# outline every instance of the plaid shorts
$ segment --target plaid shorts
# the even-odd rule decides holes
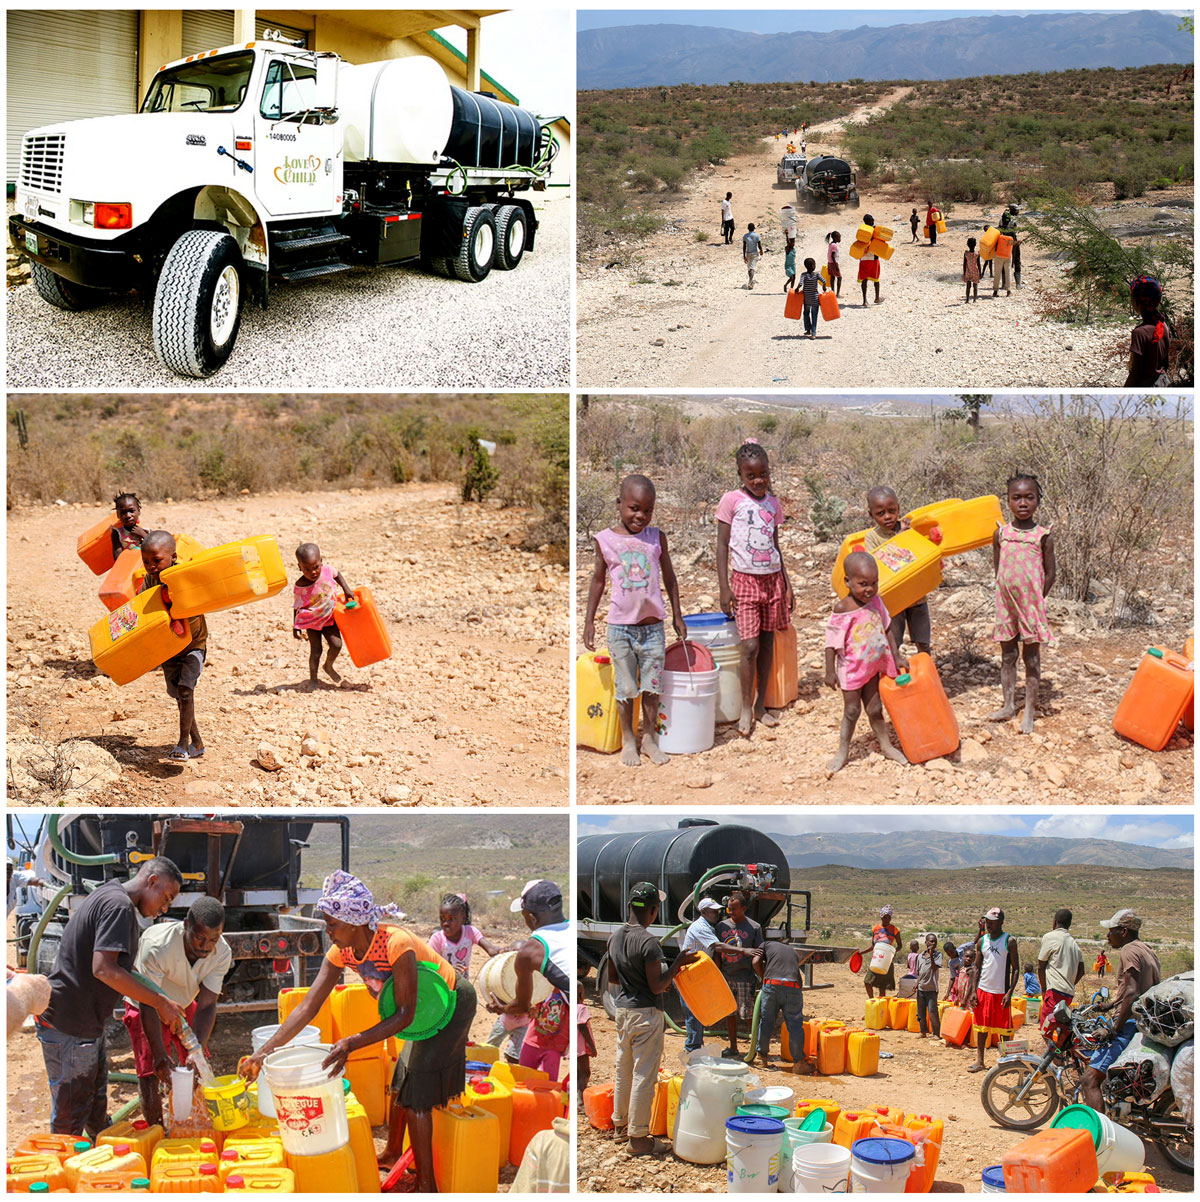
[[[757,991],[757,987],[754,981],[742,979],[731,979],[728,983],[737,1003],[737,1014],[740,1020],[747,1022],[752,1021],[755,995]]]
[[[771,632],[786,629],[790,623],[786,600],[784,577],[781,571],[763,575],[742,573],[735,570],[731,573],[731,590],[737,603],[735,619],[741,640],[756,639],[761,631]]]

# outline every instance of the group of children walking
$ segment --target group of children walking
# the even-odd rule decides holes
[[[668,761],[658,745],[656,729],[666,652],[664,586],[671,605],[674,634],[686,638],[678,584],[664,532],[652,524],[657,490],[645,475],[629,475],[620,482],[617,524],[596,536],[594,568],[589,587],[583,635],[586,648],[596,650],[595,617],[607,583],[612,582],[607,634],[622,732],[622,763],[637,767],[642,753],[657,765]],[[716,560],[721,610],[735,621],[741,642],[740,674],[742,705],[737,731],[749,738],[756,722],[773,727],[779,721],[765,706],[777,633],[790,627],[795,596],[778,538],[785,511],[772,491],[768,453],[755,439],[748,439],[734,453],[739,486],[725,493],[718,504]],[[889,737],[880,699],[880,678],[906,671],[909,663],[900,650],[906,634],[919,651],[931,651],[931,625],[926,599],[892,615],[880,597],[876,552],[908,527],[895,492],[885,485],[870,489],[865,503],[873,524],[862,551],[851,552],[843,562],[847,595],[835,603],[826,625],[824,683],[842,692],[843,712],[838,748],[826,768],[832,774],[846,764],[854,731],[863,709],[885,757],[907,763]],[[1041,494],[1036,476],[1020,472],[1006,482],[1010,520],[997,526],[992,543],[995,584],[995,620],[992,637],[1001,647],[1002,706],[988,720],[1009,720],[1016,715],[1016,663],[1019,650],[1025,663],[1026,685],[1021,732],[1032,733],[1038,702],[1041,645],[1053,642],[1044,601],[1056,579],[1053,533],[1035,520]],[[634,703],[641,697],[641,754],[634,731]]]

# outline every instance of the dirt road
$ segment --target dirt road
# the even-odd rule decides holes
[[[277,537],[290,573],[297,543],[314,540],[352,587],[370,586],[387,622],[393,645],[392,659],[358,670],[344,654],[337,664],[347,684],[307,692],[307,646],[291,637],[291,587],[273,599],[210,615],[208,659],[197,693],[197,721],[208,746],[204,757],[179,766],[163,759],[177,739],[177,711],[155,670],[121,689],[93,670],[87,629],[103,615],[95,578],[74,554],[76,536],[101,516],[99,508],[43,507],[12,510],[8,518],[8,755],[10,800],[110,805],[283,804],[565,804],[567,799],[566,579],[564,569],[522,549],[526,512],[459,503],[450,485],[415,484],[388,490],[278,494],[199,502],[146,504],[144,524],[192,534],[208,547],[260,532]],[[56,752],[78,763],[69,791],[39,786],[29,768],[44,777],[54,769]],[[268,773],[254,760],[262,742],[275,748],[285,767]],[[310,734],[319,742],[316,755],[301,755],[301,741]]]
[[[786,144],[770,136],[757,150],[693,178],[682,194],[656,196],[652,210],[667,219],[663,229],[637,245],[610,244],[579,258],[577,285],[577,378],[581,387],[848,388],[867,386],[988,389],[1014,386],[1113,387],[1124,381],[1129,325],[1070,327],[1041,318],[1039,291],[1056,282],[1063,268],[1027,243],[1023,250],[1022,287],[993,299],[990,277],[981,282],[979,303],[964,305],[961,274],[966,238],[997,222],[1003,205],[955,204],[936,247],[910,242],[909,212],[917,206],[923,219],[926,200],[901,184],[862,187],[862,208],[798,214],[797,266],[810,256],[820,268],[826,261],[825,233],[837,228],[842,234],[841,319],[820,323],[815,342],[804,338],[801,323],[783,318],[784,244],[779,210],[795,198],[791,186],[776,186],[776,167]],[[882,265],[881,304],[863,306],[855,261],[848,254],[860,218],[865,213],[895,230],[894,257]],[[1191,188],[1105,207],[1108,220],[1187,230],[1191,221]],[[891,107],[910,90],[902,88],[842,120],[810,128],[807,153],[839,153],[843,127]],[[740,243],[748,222],[755,222],[766,244],[753,291],[748,290]],[[732,190],[736,230],[734,244],[725,246],[720,235],[720,202]]]
[[[831,1098],[842,1107],[877,1105],[938,1117],[946,1123],[933,1192],[980,1192],[982,1169],[999,1162],[1003,1153],[1024,1137],[993,1124],[984,1111],[979,1098],[980,1078],[966,1071],[974,1053],[907,1032],[881,1030],[881,1051],[893,1053],[891,1059],[880,1061],[879,1072],[870,1078],[795,1076],[756,1066],[760,1084],[793,1088],[797,1097]],[[581,1116],[578,1120],[578,1184],[580,1191],[635,1193],[725,1193],[725,1165],[699,1166],[676,1159],[672,1154],[642,1159],[629,1156],[626,1145],[613,1139],[611,1132],[598,1132]],[[817,985],[830,984],[805,994],[805,1018],[834,1018],[862,1027],[865,996],[861,980],[842,968],[816,971]],[[593,1085],[613,1081],[616,1042],[614,1028],[592,990],[587,999],[598,1052],[591,1065]],[[1163,1191],[1191,1192],[1192,1179],[1170,1168],[1159,1151],[1148,1144],[1147,1168]],[[676,1074],[684,1038],[668,1029],[663,1065]],[[1031,1024],[1026,1025],[1021,1036],[1031,1036],[1031,1046],[1042,1047]],[[1100,982],[1090,977],[1082,984],[1090,996]],[[986,1052],[988,1066],[995,1062],[996,1050]],[[718,1055],[723,1042],[710,1040]],[[778,1055],[778,1041],[772,1043],[772,1053]]]

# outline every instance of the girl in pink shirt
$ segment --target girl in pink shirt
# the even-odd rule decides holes
[[[429,946],[452,965],[459,977],[468,977],[474,945],[479,945],[490,958],[498,954],[500,949],[491,944],[471,922],[470,906],[464,894],[449,893],[442,897],[439,910],[439,929],[428,938]]]
[[[327,644],[328,650],[323,669],[335,686],[340,687],[344,678],[333,668],[333,662],[341,651],[343,643],[335,621],[335,610],[339,586],[347,600],[353,596],[352,591],[340,573],[323,562],[319,547],[314,543],[306,543],[297,548],[296,557],[301,574],[294,586],[294,614],[293,635],[295,639],[307,638],[309,642],[309,690],[317,686],[323,640]]]
[[[844,707],[838,751],[826,767],[830,776],[846,764],[856,723],[865,704],[869,723],[878,740],[883,756],[901,763],[907,763],[905,756],[891,742],[884,717],[879,689],[879,676],[895,677],[898,669],[908,671],[908,661],[900,652],[890,626],[890,615],[878,595],[878,564],[867,552],[855,552],[845,557],[844,568],[848,595],[834,606],[827,626],[825,684],[831,688],[841,688]]]

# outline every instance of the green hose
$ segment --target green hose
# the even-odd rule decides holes
[[[108,1072],[108,1081],[111,1083],[131,1083],[136,1084],[139,1079],[135,1074],[125,1072],[113,1071]]]
[[[118,1109],[112,1116],[112,1123],[115,1124],[123,1121],[140,1108],[141,1103],[140,1098],[135,1098]]]
[[[35,973],[37,968],[37,953],[43,933],[56,912],[61,902],[72,891],[72,883],[65,883],[43,911],[32,933],[26,956],[26,965],[31,965]]]
[[[108,853],[100,855],[84,855],[69,851],[62,842],[58,833],[58,828],[61,815],[57,813],[50,816],[47,826],[47,837],[53,850],[68,863],[83,866],[96,866],[120,863],[120,857],[114,854]]]

